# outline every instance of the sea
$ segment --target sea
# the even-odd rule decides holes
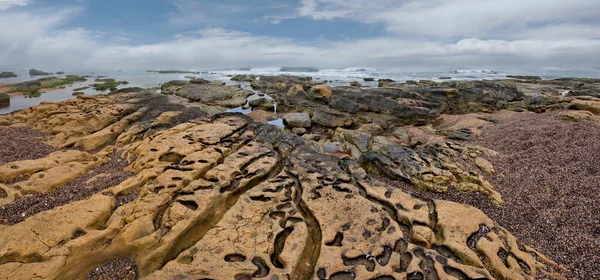
[[[567,77],[590,78],[600,78],[600,68],[582,69],[556,68],[521,69],[517,70],[487,69],[444,69],[432,71],[418,71],[402,69],[380,69],[359,67],[351,68],[288,67],[265,67],[261,68],[243,67],[245,68],[221,69],[176,69],[180,71],[189,71],[195,73],[175,73],[165,74],[144,70],[123,70],[88,72],[62,70],[67,74],[57,76],[71,75],[88,76],[88,81],[71,85],[64,88],[43,93],[40,97],[30,98],[19,96],[11,97],[11,105],[0,109],[0,114],[5,114],[33,106],[46,101],[62,101],[73,98],[73,89],[85,87],[95,82],[96,77],[104,77],[113,78],[119,81],[126,81],[130,83],[119,87],[131,87],[154,88],[172,80],[187,80],[191,77],[222,81],[228,84],[239,84],[245,88],[249,88],[249,84],[230,81],[232,75],[246,74],[251,75],[283,75],[310,76],[315,81],[320,82],[327,81],[330,86],[345,86],[354,81],[360,82],[363,87],[377,87],[377,79],[391,79],[397,82],[404,82],[408,80],[456,81],[475,80],[489,80],[506,79],[508,75],[533,75],[548,79]],[[17,69],[13,67],[0,67],[0,71],[10,71],[16,73],[18,77],[0,79],[0,84],[7,84],[38,79],[44,76],[29,77],[28,69]],[[107,93],[90,88],[82,91],[87,95],[105,94]],[[373,78],[375,82],[365,82],[363,78]]]

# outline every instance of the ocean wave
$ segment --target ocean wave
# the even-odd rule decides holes
[[[319,69],[314,67],[281,67],[279,71],[282,72],[319,72]]]
[[[488,69],[463,69],[459,70],[455,70],[454,72],[457,74],[499,74],[497,73],[499,72]]]
[[[349,68],[342,68],[344,69],[337,68],[327,69],[323,69],[319,72],[333,72],[340,73],[340,72],[344,73],[348,73],[367,72],[374,72],[377,70],[372,68],[356,67],[351,67]]]

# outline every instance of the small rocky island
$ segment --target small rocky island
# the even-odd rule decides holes
[[[117,90],[108,95],[82,96],[63,102],[48,102],[0,117],[0,270],[0,279],[480,279],[598,279],[599,197],[594,188],[600,184],[600,80],[586,79],[543,80],[524,77],[494,81],[444,82],[379,80],[380,88],[365,88],[360,85],[333,88],[306,77],[282,76],[235,76],[235,80],[250,84],[254,91],[208,80],[174,81],[164,84],[160,91],[138,88]],[[284,129],[265,123],[283,118]],[[249,115],[227,111],[251,107]],[[100,82],[115,87],[115,79]]]

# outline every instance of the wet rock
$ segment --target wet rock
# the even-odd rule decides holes
[[[378,87],[384,87],[393,86],[395,85],[395,81],[391,79],[379,79],[378,82]]]
[[[177,90],[181,89],[184,85],[188,84],[188,81],[182,80],[174,80],[163,84],[161,87],[161,93],[163,94],[170,95],[174,94]]]
[[[264,98],[258,98],[260,99],[255,99],[250,101],[249,103],[250,107],[255,108],[257,108],[269,111],[273,111],[275,107],[275,106],[274,102],[270,99]]]
[[[439,77],[440,80],[450,80],[453,78],[449,77]]]
[[[71,95],[76,96],[81,96],[86,94],[83,92],[73,92],[73,94]]]
[[[542,80],[542,78],[538,76],[534,76],[516,75],[508,75],[505,77],[510,78],[522,80],[538,81]]]
[[[252,82],[256,80],[256,76],[254,75],[236,75],[230,78],[231,81],[246,82]]]
[[[5,106],[10,104],[10,96],[4,93],[0,93],[0,106]]]
[[[111,94],[126,93],[134,93],[144,91],[144,89],[139,87],[126,87],[128,88],[123,88],[115,90],[116,91],[111,91]]]
[[[17,75],[15,73],[11,72],[1,72],[0,74],[0,78],[10,78],[17,77]]]
[[[190,83],[193,84],[208,84],[212,82],[205,79],[199,78],[194,78],[190,80]]]
[[[363,81],[368,82],[373,82],[376,80],[373,78],[363,78]]]
[[[312,122],[309,114],[307,113],[289,113],[291,114],[286,114],[283,118],[286,125],[286,126],[294,128],[295,127],[309,128],[312,126]]]
[[[350,86],[355,87],[362,87],[362,86],[358,81],[354,81],[350,83]]]

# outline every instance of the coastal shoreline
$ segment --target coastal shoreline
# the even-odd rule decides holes
[[[594,275],[593,238],[595,217],[587,218],[591,197],[582,195],[598,178],[594,163],[599,144],[588,138],[600,132],[600,99],[595,97],[600,81],[589,79],[466,81],[435,82],[426,80],[404,83],[381,79],[377,88],[344,86],[332,87],[305,77],[283,76],[244,77],[251,89],[201,78],[163,83],[160,94],[150,89],[124,88],[107,95],[83,96],[60,102],[49,102],[0,116],[0,129],[15,137],[0,139],[15,151],[33,144],[41,149],[30,154],[19,152],[0,164],[0,200],[6,216],[0,217],[0,232],[7,235],[41,225],[42,220],[54,225],[60,219],[75,219],[65,228],[39,231],[39,238],[52,238],[42,244],[32,238],[31,250],[46,250],[45,244],[53,244],[49,252],[11,272],[24,277],[42,263],[44,274],[67,273],[77,279],[86,275],[159,279],[182,274],[200,276],[194,267],[208,267],[203,276],[219,273],[241,275],[324,277],[346,274],[360,279],[392,275],[402,278],[408,275],[485,275],[489,278],[537,277],[539,273],[557,279]],[[9,240],[0,246],[12,253],[0,267],[0,276],[28,249]],[[55,266],[55,251],[69,250],[65,265]],[[160,240],[160,246],[133,240],[131,236]],[[282,120],[282,128],[264,125],[276,116]],[[270,245],[255,248],[255,236]],[[303,260],[311,264],[306,270],[297,268]],[[242,238],[230,245],[229,233]],[[331,206],[344,210],[344,217],[331,210]],[[111,240],[105,249],[93,245]],[[207,254],[205,259],[194,257],[199,251]],[[96,256],[82,257],[91,249]],[[261,225],[246,227],[251,220]],[[230,113],[239,109],[251,114]],[[236,252],[223,251],[235,245]],[[127,227],[136,234],[121,232]],[[30,135],[31,141],[18,141]],[[552,203],[559,196],[562,203]]]

